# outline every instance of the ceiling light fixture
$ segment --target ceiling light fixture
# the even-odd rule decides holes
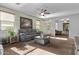
[[[16,3],[16,5],[20,5],[20,3]]]

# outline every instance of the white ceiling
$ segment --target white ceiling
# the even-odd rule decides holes
[[[79,13],[79,4],[75,3],[69,3],[71,4],[65,3],[22,3],[19,5],[14,4],[16,3],[0,3],[0,5],[7,7],[11,9],[19,11],[27,14],[30,15],[41,18],[49,18],[61,16],[65,15],[69,15]],[[50,14],[44,17],[42,17],[39,15],[41,10],[42,9],[48,9],[46,10],[52,14]]]

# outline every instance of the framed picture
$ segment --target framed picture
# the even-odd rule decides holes
[[[20,18],[20,27],[21,29],[32,28],[32,19],[21,17]]]

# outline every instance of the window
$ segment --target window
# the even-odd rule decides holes
[[[36,29],[40,29],[40,21],[36,21]]]
[[[8,13],[0,11],[0,30],[6,30],[7,27],[14,28],[15,15]]]

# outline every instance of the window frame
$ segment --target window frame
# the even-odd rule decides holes
[[[41,24],[41,21],[40,20],[36,20],[36,25],[36,29],[40,30],[41,26],[40,28]],[[39,23],[38,25],[37,23],[38,21]]]
[[[0,10],[0,31],[6,31],[6,29],[3,30],[2,27],[7,27],[7,26],[1,26],[1,22],[6,22],[6,20],[3,21],[1,20],[1,12],[3,12],[8,14],[10,14],[14,16],[14,22],[10,21],[11,23],[13,23],[13,26],[12,26],[13,28],[15,27],[15,14],[10,12],[7,12],[7,11],[2,11],[2,10]],[[7,22],[9,22],[8,20]],[[8,24],[9,25],[9,24]],[[11,25],[11,24],[10,25]],[[11,26],[10,26],[11,27]]]

